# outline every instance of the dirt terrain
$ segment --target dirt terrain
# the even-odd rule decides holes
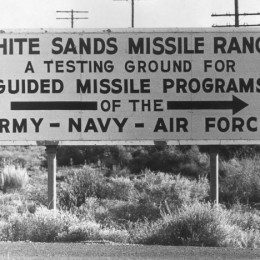
[[[260,249],[245,249],[223,248],[188,247],[156,246],[127,245],[117,244],[78,243],[42,243],[20,242],[0,242],[0,259],[78,259],[154,259],[162,260],[165,259],[199,260],[203,259],[207,260],[214,259],[260,259]]]

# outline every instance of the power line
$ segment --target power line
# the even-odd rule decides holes
[[[58,19],[67,20],[71,20],[71,28],[74,28],[74,20],[84,19],[88,19],[88,17],[75,17],[74,14],[77,13],[88,13],[88,11],[74,11],[73,9],[69,11],[61,11],[59,10],[55,12],[60,13],[69,13],[72,15],[69,17],[60,18],[55,18]]]
[[[253,13],[239,13],[239,4],[238,0],[235,0],[234,5],[235,3],[235,13],[231,14],[230,13],[222,14],[213,14],[210,16],[215,17],[228,17],[234,16],[235,18],[235,24],[233,25],[214,25],[211,27],[247,27],[256,26],[260,26],[260,24],[246,24],[240,25],[239,22],[239,17],[242,16],[253,16],[260,15],[260,13],[259,12]]]

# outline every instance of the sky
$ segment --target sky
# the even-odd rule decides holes
[[[131,27],[131,0],[40,0],[0,0],[0,29],[27,29],[50,28],[70,28],[71,24],[70,20],[61,20],[55,19],[59,17],[63,18],[70,17],[70,14],[56,13],[57,10],[66,11],[74,10],[75,11],[88,11],[88,14],[75,14],[75,17],[89,17],[85,20],[74,20],[74,28],[127,28]],[[234,17],[216,18],[211,17],[211,13],[234,13],[234,0],[135,0],[135,28],[158,28],[181,27],[210,27],[214,24],[234,24]],[[239,0],[239,9],[240,13],[251,12],[260,12],[260,0]],[[260,24],[260,16],[244,17],[240,16],[240,24],[249,24],[253,23]]]

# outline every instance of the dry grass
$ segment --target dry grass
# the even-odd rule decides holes
[[[25,187],[28,182],[29,178],[28,174],[26,169],[18,166],[10,165],[5,165],[2,172],[1,171],[0,185],[5,193],[8,189],[17,190],[19,190]]]

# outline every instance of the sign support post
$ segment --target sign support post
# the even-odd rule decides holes
[[[57,145],[47,145],[46,148],[47,155],[48,171],[48,208],[51,209],[56,210],[56,161]]]
[[[218,147],[214,146],[211,146],[210,149],[210,201],[215,204],[218,205],[219,201],[219,162]]]

